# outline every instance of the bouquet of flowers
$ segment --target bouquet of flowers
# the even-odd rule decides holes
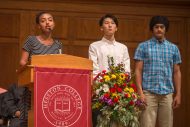
[[[124,69],[124,64],[120,63],[121,64],[115,65],[114,62],[113,57],[109,57],[108,60],[109,70],[107,71],[105,70],[98,74],[94,79],[93,90],[92,105],[92,109],[100,112],[97,119],[97,127],[109,127],[110,125],[113,121],[120,124],[121,126],[126,127],[138,127],[139,125],[138,118],[140,110],[141,104],[142,104],[137,93],[137,89],[135,84],[134,83],[134,77],[131,73],[126,73]]]

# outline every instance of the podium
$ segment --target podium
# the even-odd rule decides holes
[[[40,103],[33,99],[38,96],[35,94],[39,92],[36,86],[35,82],[34,82],[38,77],[36,73],[35,72],[35,67],[39,68],[44,67],[46,68],[42,70],[50,69],[52,68],[58,71],[62,69],[64,72],[64,68],[67,72],[68,69],[70,69],[68,72],[64,73],[64,77],[68,73],[73,80],[71,73],[70,75],[71,70],[76,70],[77,73],[81,73],[77,71],[79,70],[90,71],[90,76],[87,76],[88,80],[84,80],[90,83],[88,85],[82,84],[80,85],[85,85],[80,87],[81,90],[81,88],[85,88],[86,92],[80,93],[80,91],[76,92],[78,88],[73,88],[72,83],[69,85],[59,85],[59,88],[62,89],[66,88],[70,88],[75,91],[76,90],[74,94],[78,93],[78,95],[73,95],[79,98],[83,99],[84,96],[85,100],[81,100],[81,106],[86,106],[80,110],[75,112],[74,110],[70,109],[70,107],[72,107],[76,108],[76,102],[71,102],[75,97],[69,99],[72,95],[67,95],[70,93],[64,93],[64,90],[61,91],[53,95],[55,104],[52,106],[55,112],[56,113],[50,113],[50,115],[49,116],[45,116],[41,119],[45,119],[51,123],[47,126],[65,126],[74,127],[79,126],[74,124],[78,122],[75,120],[71,120],[71,115],[76,115],[72,117],[78,120],[80,120],[82,116],[87,122],[82,126],[85,127],[91,127],[91,94],[92,72],[92,68],[93,70],[92,61],[90,60],[85,58],[73,56],[71,55],[62,54],[58,54],[54,55],[50,54],[51,55],[33,55],[31,59],[30,63],[23,67],[18,70],[18,83],[20,86],[24,86],[28,87],[32,94],[31,101],[31,110],[29,110],[28,115],[28,126],[31,127],[36,127],[39,125],[35,122],[39,119],[34,118],[37,116],[40,118],[44,115],[39,116],[36,114],[38,114],[37,110],[41,110],[41,107],[43,108],[44,106],[42,101],[42,106],[39,108]],[[76,116],[77,112],[79,111],[78,116]],[[86,94],[81,96],[79,94]],[[60,116],[53,116],[56,114]],[[52,117],[50,116],[54,117],[49,119],[48,117]],[[65,79],[69,79],[67,78],[63,78],[63,80]],[[46,95],[47,93],[50,90],[47,90]],[[45,110],[44,110],[40,112],[45,112]],[[42,99],[46,98],[47,97],[43,97]],[[75,74],[77,75],[75,76],[79,75],[81,74]],[[69,101],[65,102],[67,101],[65,100],[71,100]],[[45,107],[49,106],[47,104]],[[72,114],[69,114],[69,110],[70,112]],[[49,82],[48,80],[47,78],[47,82]],[[50,109],[49,107],[48,112]],[[54,87],[53,85],[52,88]],[[64,121],[66,122],[61,122]]]

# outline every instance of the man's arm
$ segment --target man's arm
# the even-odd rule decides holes
[[[137,90],[140,96],[142,102],[145,102],[145,98],[142,88],[142,77],[143,65],[143,61],[137,60],[135,62],[135,70],[136,78]]]
[[[129,58],[128,48],[126,47],[124,51],[124,59],[123,63],[125,64],[125,71],[127,72],[131,72],[130,65],[130,56]]]
[[[98,63],[98,57],[95,49],[91,44],[89,47],[89,52],[88,50],[89,55],[89,59],[93,61],[93,75],[96,76],[100,71]]]
[[[179,107],[181,103],[181,77],[180,64],[175,64],[174,67],[173,77],[175,90],[173,103],[173,107],[174,109]]]

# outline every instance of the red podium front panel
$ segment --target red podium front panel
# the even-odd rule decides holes
[[[47,68],[35,67],[34,70],[34,93],[35,93],[34,97],[35,123],[35,127],[91,127],[91,89],[91,83],[90,79],[91,75],[91,71],[85,70],[71,69],[51,68]]]

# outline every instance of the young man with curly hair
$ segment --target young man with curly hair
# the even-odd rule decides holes
[[[153,34],[152,38],[144,42],[140,43],[136,50],[134,58],[136,62],[135,72],[136,74],[136,80],[138,92],[140,94],[141,100],[147,104],[146,109],[142,111],[140,119],[140,127],[156,127],[156,118],[158,121],[159,127],[173,127],[173,109],[179,107],[181,100],[181,74],[180,70],[181,58],[179,50],[177,46],[166,39],[165,34],[169,28],[169,22],[166,16],[154,16],[151,20],[149,26]]]

